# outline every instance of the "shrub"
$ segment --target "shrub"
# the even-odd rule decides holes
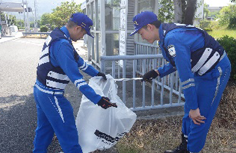
[[[207,31],[211,31],[212,29],[211,25],[211,21],[207,20],[202,20],[200,23],[200,28],[203,29]]]
[[[54,30],[57,26],[56,25],[52,25],[50,28],[50,30]]]
[[[235,61],[236,57],[236,39],[235,39],[232,37],[227,36],[223,36],[223,37],[218,39],[218,41],[224,48],[227,53],[228,56],[231,63],[232,68],[231,69],[231,74],[230,78],[234,80],[235,82],[236,78],[236,59]]]
[[[46,26],[40,26],[40,32],[47,32],[48,31],[48,27]]]

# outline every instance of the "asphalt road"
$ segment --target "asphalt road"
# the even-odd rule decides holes
[[[44,39],[38,39],[20,38],[0,43],[0,82],[1,86],[0,89],[0,153],[28,153],[32,152],[33,147],[34,131],[36,127],[37,123],[37,117],[34,98],[33,95],[33,87],[35,82],[36,76],[36,69],[38,61],[42,46],[44,42]],[[66,96],[71,102],[74,108],[74,114],[76,115],[79,107],[79,103],[81,95],[77,89],[71,84],[66,88]],[[61,149],[57,139],[52,141],[47,153],[57,153],[61,151]]]

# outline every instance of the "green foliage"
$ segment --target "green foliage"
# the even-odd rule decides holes
[[[40,32],[47,32],[49,29],[47,26],[43,25],[41,26],[40,27]]]
[[[208,6],[205,2],[204,5],[204,19],[207,18],[210,12],[208,9]]]
[[[24,27],[24,20],[16,20],[16,26],[20,29]]]
[[[53,25],[50,27],[50,30],[54,30],[57,26]]]
[[[63,26],[67,23],[69,19],[72,14],[77,12],[81,12],[83,11],[79,8],[81,8],[81,4],[78,5],[74,2],[63,2],[62,1],[61,6],[56,7],[51,14],[50,19],[51,17],[51,22],[52,24],[57,26],[59,27]]]
[[[200,28],[206,30],[212,30],[211,25],[211,21],[207,20],[204,20],[200,21]]]
[[[232,37],[236,39],[236,34],[235,30],[229,29],[216,29],[218,30],[214,29],[212,30],[214,31],[210,31],[207,33],[216,39],[218,39],[225,35],[226,35],[230,37]]]
[[[231,79],[236,80],[236,59],[235,61],[236,57],[236,39],[232,38],[234,37],[225,36],[219,39],[218,40],[219,43],[223,46],[226,51],[232,66],[231,69],[232,69],[231,72]]]
[[[160,3],[161,7],[162,6],[158,11],[158,19],[163,22],[171,22],[174,18],[174,9],[173,0],[161,0]]]
[[[220,16],[219,14],[220,20],[220,24],[223,25],[228,25],[229,28],[235,28],[236,26],[236,5],[230,5],[228,6],[227,6],[223,8],[222,9],[220,12]]]
[[[8,24],[12,25],[16,25],[16,16],[12,15],[9,15],[8,18]]]
[[[41,16],[40,25],[44,25],[51,24],[51,14],[50,13],[46,13]]]
[[[214,18],[215,19],[219,17],[220,13],[220,11],[212,11],[214,12],[209,12],[208,17]]]

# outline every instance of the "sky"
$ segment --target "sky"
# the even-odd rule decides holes
[[[28,6],[34,9],[34,1],[36,1],[37,7],[37,15],[39,18],[42,14],[47,13],[51,13],[53,8],[57,8],[55,7],[60,6],[61,2],[69,1],[73,1],[79,4],[85,1],[86,0],[0,0],[0,2],[16,2],[21,3],[22,1],[26,1],[28,2]],[[208,4],[210,7],[221,6],[226,6],[230,4],[230,0],[204,0],[204,3]],[[18,19],[23,19],[23,15],[22,14],[14,13],[10,12],[9,14],[16,15]],[[32,12],[29,16],[34,16]]]
[[[204,3],[208,4],[210,7],[222,6],[226,6],[230,4],[231,3],[230,0],[204,0]]]

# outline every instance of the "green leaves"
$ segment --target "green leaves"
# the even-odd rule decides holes
[[[60,4],[62,5],[55,8],[52,13],[46,13],[42,15],[41,20],[41,25],[47,25],[45,24],[54,25],[57,27],[61,27],[65,25],[68,21],[70,17],[73,13],[80,12],[82,12],[81,8],[81,4],[77,5],[75,2],[71,2],[71,3],[67,1],[68,2],[63,2]]]
[[[231,74],[230,78],[234,80],[236,80],[236,59],[235,61],[236,57],[236,39],[235,39],[232,37],[227,36],[223,36],[223,37],[217,40],[223,47],[227,53],[228,56],[231,63]]]
[[[174,9],[173,0],[161,0],[160,3],[161,8],[158,11],[158,19],[163,22],[171,22],[173,20],[174,16],[173,11],[174,13]]]
[[[228,6],[227,6],[223,8],[222,9],[220,12],[219,19],[220,17],[220,24],[223,25],[228,25],[229,28],[236,28],[236,5],[230,5]]]

